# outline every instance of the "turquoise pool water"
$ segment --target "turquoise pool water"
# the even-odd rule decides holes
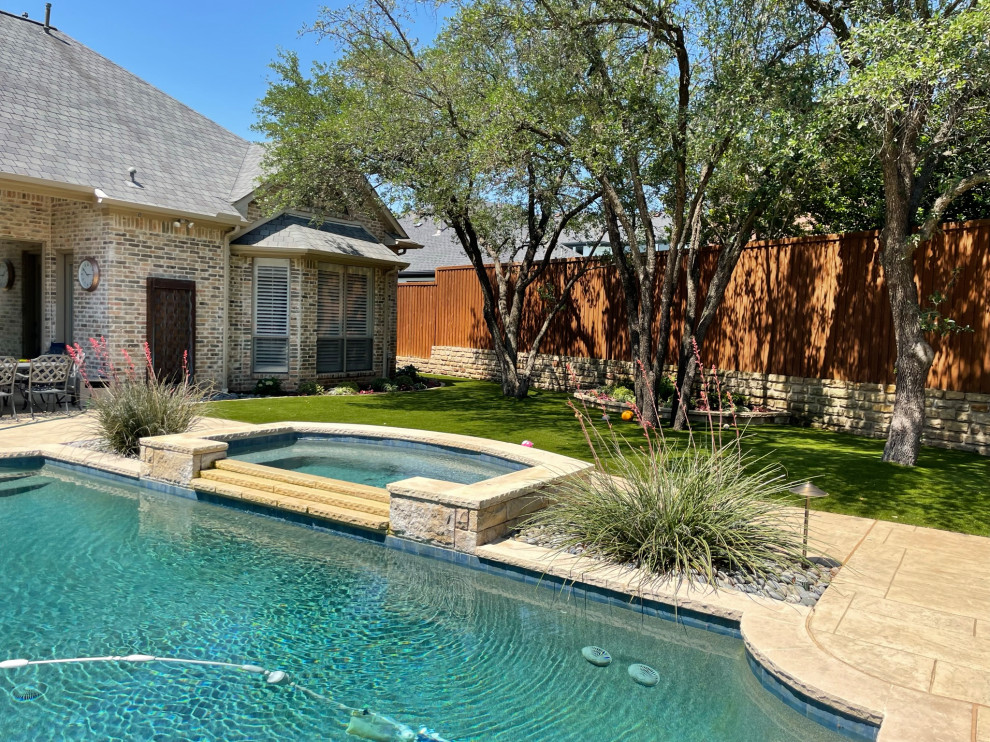
[[[841,738],[793,712],[763,690],[747,667],[740,641],[602,605],[556,598],[550,590],[221,507],[45,470],[40,474],[0,484],[0,658],[48,658],[141,653],[257,664],[286,671],[302,684],[350,706],[372,708],[416,728],[429,725],[450,740],[642,742],[692,741],[835,742]],[[344,733],[345,714],[290,687],[268,687],[250,673],[150,664],[53,665],[0,671],[0,740],[356,740]],[[625,672],[631,662],[645,662],[661,671],[661,683],[653,689],[634,685]],[[587,643],[609,648],[616,661],[604,670],[590,666],[579,653]],[[31,686],[46,692],[32,701],[16,700]]]
[[[524,465],[490,456],[431,445],[389,440],[383,441],[304,437],[293,442],[259,443],[232,452],[233,458],[254,463],[383,488],[390,482],[418,476],[465,484],[471,484],[522,469]]]

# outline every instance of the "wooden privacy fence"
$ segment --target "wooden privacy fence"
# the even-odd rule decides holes
[[[745,248],[702,351],[704,363],[738,371],[889,384],[894,382],[895,340],[881,269],[877,232],[784,239],[770,243],[755,243]],[[924,305],[930,305],[928,297],[938,290],[947,296],[938,310],[974,331],[931,340],[936,354],[928,386],[956,391],[990,393],[990,220],[950,225],[915,252],[916,270]],[[398,355],[428,358],[433,345],[490,349],[490,337],[482,316],[482,295],[473,269],[469,266],[438,269],[433,284],[400,284],[398,291]],[[622,293],[614,267],[603,265],[590,270],[574,287],[569,304],[553,321],[540,349],[541,353],[604,359],[629,360],[630,351]],[[542,321],[546,303],[531,286],[522,331],[522,347],[526,349]],[[581,260],[555,261],[543,283],[559,291],[569,277],[582,266]],[[679,296],[674,309],[674,337],[668,362],[674,362],[682,300]],[[706,255],[702,284],[713,269],[716,253]]]

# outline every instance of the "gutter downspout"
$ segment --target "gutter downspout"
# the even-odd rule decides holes
[[[229,324],[230,310],[230,288],[229,284],[231,255],[230,242],[238,237],[246,231],[246,226],[237,226],[227,231],[223,240],[223,304],[222,349],[222,392],[226,394],[229,390],[229,368],[228,357],[230,328]]]
[[[384,325],[386,329],[385,336],[383,340],[383,355],[382,378],[391,378],[389,372],[389,350],[397,351],[397,327],[391,323],[391,286],[393,279],[397,284],[398,276],[398,269],[394,268],[389,270],[385,273],[385,299],[383,303]],[[392,344],[393,331],[395,331],[396,341],[396,347],[390,348]]]

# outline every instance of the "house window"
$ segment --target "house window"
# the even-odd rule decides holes
[[[258,373],[288,373],[289,347],[289,293],[290,261],[286,259],[255,258],[254,263],[254,324],[253,347],[253,372]]]
[[[320,262],[318,270],[317,337],[317,374],[365,372],[372,370],[373,334],[372,274],[368,268],[345,267]]]

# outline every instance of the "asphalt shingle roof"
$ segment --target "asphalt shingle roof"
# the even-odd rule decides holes
[[[442,222],[426,216],[409,214],[399,218],[399,222],[410,239],[423,245],[422,249],[412,250],[404,256],[411,265],[400,272],[400,278],[433,275],[436,269],[441,267],[469,265],[470,261],[463,249],[453,229]],[[559,243],[553,254],[555,259],[580,257],[577,253]],[[544,255],[542,250],[537,257]],[[493,262],[486,259],[486,263]]]
[[[258,174],[258,148],[54,28],[47,33],[41,24],[0,11],[0,172],[103,190],[111,199],[210,216],[240,217],[230,202],[249,193]],[[135,167],[138,186],[129,183],[129,167]]]
[[[364,261],[404,266],[407,261],[382,244],[361,226],[328,221],[315,225],[306,217],[286,213],[264,223],[231,241],[231,246],[250,246],[264,248],[306,249],[332,256],[343,256]]]

